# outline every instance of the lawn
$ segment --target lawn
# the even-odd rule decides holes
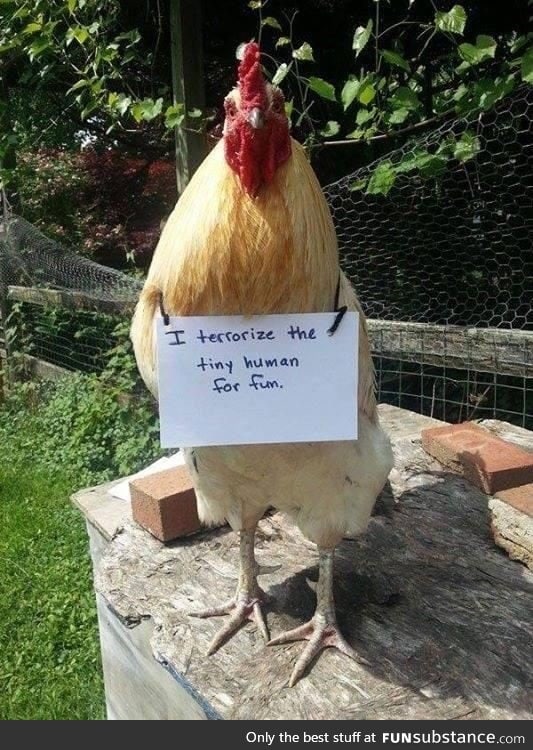
[[[35,470],[29,457],[16,468],[7,460],[5,451],[0,471],[0,720],[32,719],[104,719],[104,702],[91,567],[85,530],[82,519],[69,502],[70,487],[69,480],[51,476],[42,470]]]
[[[72,506],[69,499],[72,491],[132,473],[160,454],[157,423],[148,394],[123,400],[122,394],[135,392],[136,365],[127,343],[114,349],[109,368],[99,375],[76,373],[54,382],[13,381],[4,399],[0,398],[0,618],[0,719],[99,719],[105,716],[96,613],[87,535],[81,515]]]

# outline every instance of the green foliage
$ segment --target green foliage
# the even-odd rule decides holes
[[[321,131],[321,135],[326,138],[332,137],[338,134],[340,129],[339,123],[335,121],[328,121],[325,126]]]
[[[533,48],[529,48],[523,55],[521,61],[521,74],[522,80],[528,83],[533,83]]]
[[[396,178],[396,174],[392,164],[388,159],[380,163],[371,176],[366,191],[367,194],[380,194],[387,195],[394,183]]]
[[[470,65],[476,65],[489,58],[494,58],[496,53],[497,43],[492,37],[484,35],[479,35],[476,39],[475,44],[466,43],[459,45],[459,52],[464,61]]]
[[[121,82],[121,67],[134,63],[142,68],[145,63],[139,51],[140,34],[137,29],[122,30],[120,24],[120,3],[115,0],[53,0],[24,0],[20,2],[6,0],[3,4],[4,23],[1,28],[0,51],[5,64],[12,64],[20,57],[27,57],[32,65],[27,70],[27,76],[38,86],[45,78],[63,76],[71,83],[67,93],[81,108],[82,121],[98,109],[113,118],[121,116],[136,103],[136,97],[127,92],[120,92]],[[116,97],[109,101],[109,90],[115,91]],[[127,107],[124,98],[127,94]]]
[[[78,487],[105,481],[134,472],[160,454],[157,423],[151,398],[140,387],[136,366],[127,335],[127,324],[121,324],[114,332],[116,343],[109,354],[107,366],[101,374],[73,373],[52,384],[29,382],[16,386],[11,390],[0,421],[0,441],[14,447],[14,453],[27,454],[32,451],[34,464],[52,475],[66,476]]]
[[[0,407],[0,440],[3,446],[0,467],[0,558],[3,564],[0,579],[0,635],[1,667],[0,719],[102,719],[105,711],[91,566],[83,521],[68,499],[73,490],[131,473],[160,454],[156,420],[150,399],[139,391],[136,368],[127,337],[128,324],[120,324],[114,331],[116,343],[109,355],[107,366],[101,375],[72,374],[54,383],[26,382],[11,386],[7,400]]]
[[[309,88],[323,98],[332,101],[336,101],[335,89],[333,85],[322,79],[317,77],[312,76],[308,80],[308,84]]]
[[[438,29],[445,32],[451,32],[455,34],[462,35],[464,30],[467,18],[466,13],[463,7],[455,4],[449,12],[437,11],[435,15],[435,24]]]
[[[313,48],[305,41],[301,46],[296,49],[293,49],[292,53],[292,57],[298,60],[305,61],[309,61],[314,62]]]
[[[366,26],[359,26],[355,31],[353,39],[352,48],[355,52],[357,57],[364,48],[365,48],[371,37],[373,26],[373,20],[369,19]]]
[[[155,80],[154,70],[159,44],[153,49],[144,42],[140,31],[128,21],[128,10],[120,0],[2,0],[0,34],[0,182],[10,183],[14,162],[13,153],[27,141],[29,126],[35,140],[41,145],[46,142],[46,131],[51,128],[56,134],[68,129],[68,140],[86,138],[91,133],[102,139],[114,132],[122,137],[141,127],[148,133],[149,126],[159,131],[158,142],[164,128],[182,127],[201,128],[204,122],[190,122],[174,101],[168,83]],[[53,117],[44,129],[40,102],[46,111],[53,111]],[[154,11],[162,24],[162,7],[158,4]],[[26,99],[33,99],[38,105],[37,109],[29,107]],[[13,89],[17,100],[14,107],[11,98]]]
[[[319,49],[315,53],[307,41],[297,38],[295,15],[277,18],[277,25],[272,23],[273,16],[269,16],[269,33],[273,34],[277,56],[272,59],[276,66],[273,82],[285,89],[294,126],[303,131],[307,146],[311,148],[338,133],[349,139],[370,142],[375,138],[388,139],[434,123],[446,117],[488,110],[523,81],[531,83],[533,79],[532,35],[520,35],[516,32],[499,34],[494,37],[485,34],[469,35],[469,18],[464,6],[432,2],[432,14],[415,2],[407,3],[404,19],[388,12],[392,5],[384,0],[375,0],[373,17],[361,20],[354,31],[352,43],[354,68],[348,71],[344,82],[331,83],[299,66],[298,62],[320,65]],[[416,168],[428,176],[436,176],[450,158],[463,158],[463,151],[444,150],[438,155],[426,153],[418,155]],[[368,186],[372,193],[386,195],[394,184],[395,164],[386,163]],[[261,25],[262,13],[268,4],[268,0],[261,3],[248,3],[259,15]],[[467,147],[465,154],[472,158]]]

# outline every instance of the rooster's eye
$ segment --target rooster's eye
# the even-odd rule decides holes
[[[237,113],[237,109],[234,103],[231,100],[226,102],[225,108],[227,116],[231,118],[235,117]]]

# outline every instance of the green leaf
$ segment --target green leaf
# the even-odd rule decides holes
[[[261,26],[269,26],[278,30],[281,31],[281,26],[277,19],[271,16],[268,16],[263,19],[261,23]]]
[[[513,55],[520,51],[529,41],[528,36],[522,35],[517,37],[511,46],[510,51]]]
[[[388,50],[382,50],[381,53],[384,59],[390,64],[394,66],[399,67],[410,73],[410,66],[406,59],[396,52]]]
[[[446,166],[448,159],[447,155],[444,153],[431,154],[425,150],[417,149],[403,157],[399,164],[396,165],[395,170],[397,174],[405,173],[413,170],[417,168],[423,177],[429,177],[436,176],[443,171]]]
[[[305,61],[314,61],[313,51],[312,46],[305,42],[297,49],[293,50],[292,57],[298,60]]]
[[[447,164],[448,159],[444,156],[436,154],[434,155],[426,154],[424,158],[418,158],[416,167],[417,166],[422,176],[426,178],[435,177],[441,174],[444,170]]]
[[[526,51],[522,57],[521,64],[521,76],[522,80],[528,83],[533,84],[533,46]]]
[[[340,130],[340,124],[336,121],[328,121],[325,127],[319,133],[326,138],[334,136],[338,134]]]
[[[289,72],[290,66],[283,62],[278,68],[272,79],[272,84],[278,86],[284,79]]]
[[[284,107],[286,116],[289,121],[290,121],[292,114],[294,106],[294,102],[295,101],[291,100],[287,102],[286,101]]]
[[[390,100],[395,109],[402,108],[410,110],[416,110],[421,107],[421,103],[416,93],[411,89],[407,87],[399,87],[394,93]]]
[[[360,86],[359,80],[355,79],[348,79],[345,83],[342,90],[341,95],[341,99],[345,112],[355,99],[359,90]]]
[[[32,62],[38,57],[47,49],[48,49],[52,46],[50,41],[48,38],[40,37],[30,46],[29,53],[29,57]]]
[[[453,154],[456,159],[461,162],[464,162],[475,157],[475,155],[479,152],[481,148],[479,140],[474,133],[468,131],[461,135],[461,138],[456,142]]]
[[[486,110],[490,109],[498,101],[512,91],[515,85],[515,77],[511,74],[506,79],[500,78],[495,79],[483,78],[476,82],[474,89],[474,98],[476,101],[476,105]]]
[[[24,28],[23,33],[26,34],[33,34],[41,31],[43,26],[42,23],[35,22],[31,22],[33,23],[30,23]]]
[[[371,103],[374,99],[376,95],[376,91],[373,85],[370,81],[363,81],[358,92],[357,98],[360,103],[366,106]]]
[[[413,170],[417,168],[417,160],[421,152],[420,151],[416,151],[407,154],[403,156],[400,162],[395,166],[395,170],[397,174],[405,173]]]
[[[308,81],[309,88],[323,98],[332,101],[336,101],[335,89],[333,85],[321,78],[315,77],[311,77]]]
[[[349,189],[351,191],[359,191],[363,190],[366,186],[368,181],[364,178],[356,181],[350,184]]]
[[[155,102],[150,98],[142,101],[143,115],[143,119],[150,121],[156,118],[162,112],[163,102],[163,98],[158,98]]]
[[[250,0],[250,2],[248,2],[248,7],[249,7],[254,10],[257,10],[261,8],[263,4],[262,0]]]
[[[80,79],[67,91],[67,95],[82,88],[86,87],[90,85],[90,81],[86,79]]]
[[[366,194],[378,194],[387,195],[393,186],[396,178],[396,174],[390,159],[382,162],[376,167],[369,180],[366,190]]]
[[[131,107],[131,113],[134,119],[137,123],[141,122],[143,118],[143,107],[142,103],[138,102]]]
[[[123,94],[119,94],[119,99],[116,105],[116,108],[122,116],[126,113],[129,108],[131,104],[131,98]]]
[[[392,112],[388,118],[388,122],[392,125],[401,124],[406,120],[409,114],[409,110],[404,107],[399,107]]]
[[[356,124],[360,126],[364,125],[370,120],[374,118],[376,111],[375,107],[369,110],[367,109],[361,109],[357,112],[356,119]]]
[[[80,114],[82,120],[86,120],[89,116],[91,114],[98,108],[98,104],[96,102],[92,102],[88,105],[82,110],[81,115]]]
[[[165,126],[170,129],[178,127],[183,123],[184,119],[184,105],[180,103],[173,105],[168,107],[165,113]]]
[[[346,136],[347,138],[356,140],[360,140],[365,137],[366,133],[366,131],[361,129],[356,129],[350,133]]]
[[[68,29],[66,34],[67,44],[69,44],[74,38],[82,46],[89,36],[89,33],[87,29],[79,26]]]
[[[459,5],[454,5],[449,12],[439,11],[435,14],[435,24],[438,29],[445,32],[449,32],[462,35],[466,24],[467,15],[463,7]]]
[[[76,8],[77,4],[77,0],[68,0],[67,4],[68,6],[68,10],[72,13]]]
[[[470,65],[475,65],[489,58],[494,58],[497,46],[497,42],[492,37],[484,35],[479,35],[476,39],[476,44],[464,43],[459,46],[459,51],[462,58]]]
[[[370,38],[372,32],[373,26],[373,20],[369,19],[365,27],[361,26],[357,27],[355,31],[352,44],[352,48],[356,53],[356,58],[367,44]]]
[[[276,42],[276,48],[290,44],[291,41],[290,38],[284,36],[280,36]]]

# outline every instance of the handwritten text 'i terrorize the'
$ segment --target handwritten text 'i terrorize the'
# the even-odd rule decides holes
[[[299,357],[290,356],[250,357],[243,354],[240,363],[246,371],[252,370],[249,381],[245,385],[249,388],[259,391],[283,389],[283,383],[274,378],[267,378],[262,373],[252,371],[262,369],[295,368],[301,367]],[[273,330],[263,330],[252,327],[239,332],[233,331],[214,332],[206,333],[200,328],[196,337],[202,344],[231,343],[253,341],[264,341],[269,342],[277,340]],[[230,375],[234,373],[235,363],[233,359],[221,360],[202,356],[196,365],[202,372],[223,371]],[[241,381],[230,381],[225,375],[212,379],[212,389],[217,393],[239,393],[241,386]],[[286,332],[287,337],[293,341],[316,341],[316,332],[314,328],[304,329],[297,325],[291,325]],[[173,330],[167,333],[175,338],[168,343],[173,346],[185,345],[186,341],[180,337],[185,331]]]

